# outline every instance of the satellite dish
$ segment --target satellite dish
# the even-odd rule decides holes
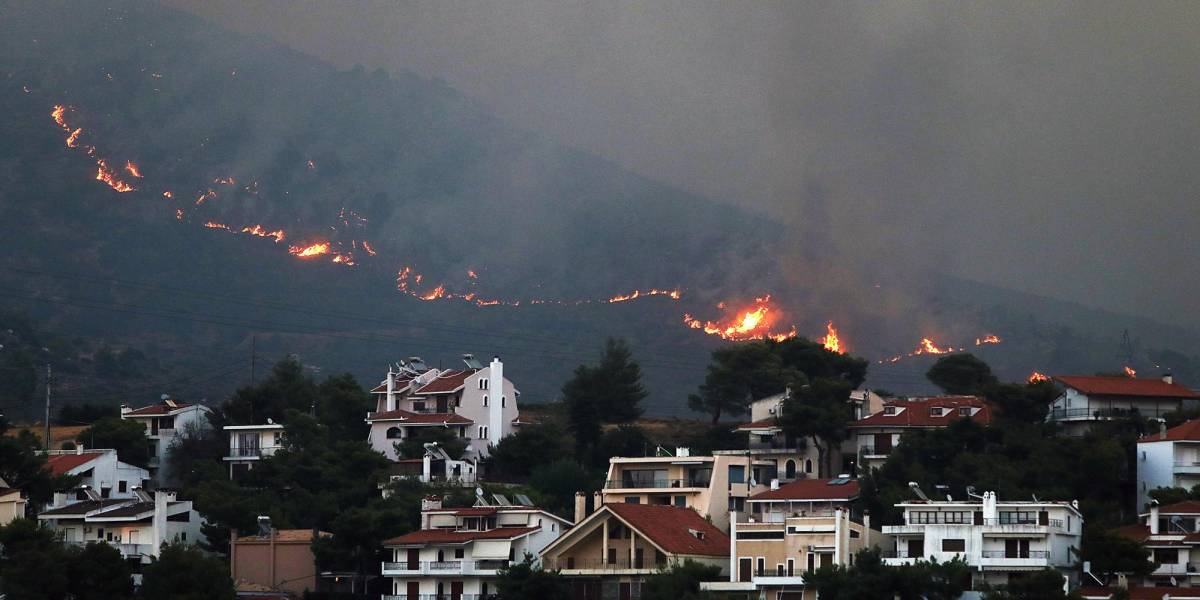
[[[170,397],[169,394],[168,394],[165,393],[160,395],[160,399],[165,401],[166,400]]]
[[[757,486],[758,485],[756,479],[752,477],[752,478],[749,479],[749,483],[751,487]]]
[[[484,490],[480,487],[477,486],[475,489],[475,494],[482,497],[484,494]]]

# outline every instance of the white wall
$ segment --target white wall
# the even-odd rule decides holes
[[[1135,509],[1137,513],[1143,512],[1149,499],[1148,492],[1158,487],[1171,487],[1175,484],[1173,479],[1174,463],[1174,449],[1175,443],[1170,441],[1157,441],[1137,443],[1137,499]]]

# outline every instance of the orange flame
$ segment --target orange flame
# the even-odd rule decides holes
[[[222,229],[228,231],[232,231],[228,225],[212,221],[206,221],[203,226],[207,228],[218,229]]]
[[[333,263],[343,264],[349,266],[353,266],[356,264],[353,259],[352,255],[347,254],[343,254],[337,253],[332,260]]]
[[[179,208],[180,209],[176,209],[175,213],[177,221],[178,220],[183,220],[184,214],[184,213],[183,209]]]
[[[700,329],[708,334],[717,336],[727,340],[736,341],[765,338],[780,341],[797,336],[797,329],[793,326],[788,332],[775,332],[771,331],[775,316],[770,305],[770,295],[755,299],[755,306],[735,313],[733,317],[722,322],[702,321],[686,313],[683,318],[684,324],[693,329]]]
[[[67,147],[72,148],[78,147],[77,141],[79,137],[82,132],[82,128],[77,128],[72,131],[66,139],[66,143]]]
[[[169,199],[173,199],[174,195],[173,194],[170,190],[167,190],[163,192],[162,196]]]
[[[136,164],[131,161],[127,160],[124,169],[131,175],[138,178],[142,178],[142,175],[140,169],[137,164]]]
[[[681,291],[677,289],[672,289],[668,290],[662,289],[652,288],[648,290],[635,290],[626,294],[614,296],[603,301],[607,303],[617,303],[637,299],[642,297],[661,296],[665,296],[675,300],[680,299],[682,295]]]
[[[1033,371],[1029,377],[1028,376],[1027,382],[1031,384],[1034,383],[1049,381],[1051,379],[1043,373],[1037,371]]]
[[[826,325],[826,334],[821,341],[826,350],[837,353],[843,353],[842,345],[839,336],[838,331],[834,327],[831,320]]]
[[[984,336],[975,339],[975,345],[978,346],[986,344],[999,344],[1002,340],[997,336],[993,334],[988,334]]]
[[[1132,378],[1136,378],[1136,371],[1127,365],[1123,367],[1124,372],[1128,377]]]
[[[97,171],[96,180],[104,182],[116,191],[121,193],[130,192],[134,190],[132,186],[116,178],[115,174],[108,166],[104,159],[97,159]]]
[[[288,249],[290,253],[300,258],[309,258],[322,255],[329,254],[331,250],[331,245],[327,242],[319,242],[306,246],[292,246]]]
[[[425,300],[434,300],[445,296],[445,289],[444,285],[438,285],[435,289],[424,295],[420,296],[420,299]]]
[[[213,189],[209,189],[200,195],[195,202],[195,205],[201,205],[206,201],[215,197],[216,197],[217,193]]]
[[[236,184],[235,178],[231,177],[226,177],[224,178],[218,177],[213,180],[213,184],[224,185],[229,185],[231,186]]]
[[[66,107],[62,105],[54,105],[51,115],[56,124],[65,130],[70,131],[70,129],[65,120]]]
[[[241,232],[261,237],[267,237],[274,238],[276,243],[282,242],[285,238],[285,232],[281,230],[268,231],[260,224],[249,227],[245,227],[241,229]]]

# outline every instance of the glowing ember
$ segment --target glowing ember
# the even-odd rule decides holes
[[[975,345],[978,346],[986,344],[999,344],[1002,340],[997,336],[993,334],[988,334],[984,336],[975,339]]]
[[[252,227],[244,227],[240,232],[256,236],[274,238],[276,243],[282,242],[285,238],[285,232],[282,230],[267,231],[262,225],[255,225]]]
[[[115,174],[108,166],[104,159],[97,159],[97,171],[96,180],[104,182],[116,191],[121,193],[130,192],[134,190],[132,186],[118,179]]]
[[[353,259],[352,255],[346,254],[336,254],[331,262],[335,263],[342,264],[349,266],[353,266],[356,264]]]
[[[173,193],[169,190],[163,192],[162,196],[169,199],[173,199],[174,196]]]
[[[1029,384],[1048,381],[1051,379],[1047,376],[1037,371],[1033,371],[1027,380]]]
[[[54,105],[51,115],[56,124],[68,131],[70,131],[70,129],[66,123],[65,118],[66,107],[62,105]]]
[[[477,279],[478,277],[475,271],[473,270],[468,270],[467,273],[467,277],[471,279]]]
[[[124,169],[131,175],[138,178],[142,178],[142,175],[140,169],[137,164],[127,160]]]
[[[445,296],[445,288],[443,285],[439,285],[433,290],[419,297],[423,300],[434,300]]]
[[[331,250],[331,245],[327,242],[320,242],[305,246],[292,246],[288,249],[290,253],[300,258],[309,258],[322,255],[329,254]]]
[[[652,288],[648,290],[635,290],[627,294],[614,296],[603,301],[609,303],[617,303],[632,300],[643,297],[658,296],[665,296],[678,301],[681,297],[681,293],[679,289],[665,290]]]
[[[218,177],[213,180],[213,184],[223,185],[227,185],[231,186],[236,184],[235,178],[231,177],[226,177],[224,178]]]
[[[364,240],[361,243],[365,251],[371,256],[376,256],[377,252],[373,248],[368,242]]]
[[[307,168],[311,170],[315,170],[316,166],[315,161],[311,159],[310,159],[306,161],[307,167]]]
[[[183,220],[184,216],[184,210],[180,208],[181,209],[176,209],[175,215],[177,220]]]
[[[216,197],[217,193],[213,189],[209,189],[200,195],[195,202],[195,205],[201,205],[206,201]]]
[[[1124,372],[1128,377],[1132,378],[1136,378],[1136,371],[1127,365],[1123,367]]]
[[[843,353],[842,344],[839,337],[838,331],[834,327],[831,320],[826,325],[826,335],[820,340],[826,350],[837,353]]]
[[[735,312],[734,317],[720,321],[702,321],[686,313],[683,318],[684,324],[691,328],[703,330],[706,334],[715,335],[727,340],[738,341],[763,338],[781,341],[796,336],[797,332],[794,326],[787,332],[773,332],[772,327],[777,318],[770,303],[770,295],[755,299],[755,307]]]
[[[72,131],[66,139],[66,143],[67,147],[72,148],[78,147],[78,143],[77,141],[79,137],[82,132],[82,128],[77,128]]]
[[[953,352],[953,347],[942,348],[938,346],[929,338],[922,338],[919,346],[914,352],[914,354],[944,354]]]
[[[204,223],[204,227],[214,229],[222,229],[228,231],[233,231],[228,225],[212,221],[208,221]]]

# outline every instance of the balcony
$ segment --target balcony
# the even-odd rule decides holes
[[[1190,563],[1160,563],[1152,573],[1153,576],[1185,575],[1194,571],[1195,565]]]
[[[1047,416],[1047,421],[1078,421],[1105,420],[1137,416],[1148,418],[1160,417],[1164,415],[1178,410],[1178,406],[1169,407],[1150,406],[1142,407],[1087,408],[1052,409]]]
[[[273,456],[282,446],[273,446],[230,447],[229,455],[225,457],[225,460],[238,460],[259,459]]]
[[[420,561],[415,563],[403,562],[384,562],[381,566],[381,574],[385,576],[445,575],[493,575],[510,562],[505,559],[496,559],[492,560],[462,560],[440,561]]]
[[[73,540],[62,542],[73,546],[85,546],[89,544],[106,544],[118,550],[121,554],[123,558],[129,558],[152,555],[154,548],[153,544],[124,543],[112,542],[104,540],[92,540],[84,541]]]
[[[1200,461],[1196,460],[1174,460],[1174,472],[1184,474],[1200,474]]]
[[[981,552],[978,566],[983,567],[1048,567],[1050,555],[1048,551],[1041,551],[1037,550],[1012,552],[1004,550],[986,550]]]
[[[895,447],[859,446],[859,455],[864,458],[886,458],[893,452]]]
[[[605,490],[652,489],[673,489],[696,488],[707,488],[710,484],[710,480],[688,478],[684,479],[625,480],[609,480],[605,482]]]
[[[176,436],[176,430],[172,428],[159,428],[157,429],[148,429],[147,437],[151,439],[172,438]]]
[[[666,563],[658,564],[651,560],[631,561],[626,555],[613,561],[608,561],[603,559],[585,558],[577,558],[573,560],[561,559],[545,559],[543,566],[547,570],[579,571],[640,571],[649,572],[665,567]]]

